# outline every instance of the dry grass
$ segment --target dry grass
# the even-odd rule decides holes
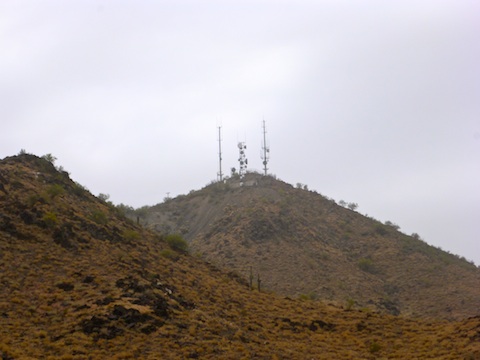
[[[398,317],[308,301],[287,298],[273,294],[249,290],[248,284],[232,273],[225,273],[197,258],[184,254],[163,256],[168,246],[159,236],[138,227],[118,216],[112,208],[88,194],[79,195],[71,191],[72,182],[44,165],[40,168],[36,159],[27,157],[2,160],[0,164],[0,173],[5,192],[0,192],[0,355],[5,359],[189,359],[333,359],[480,359],[480,317],[454,322]],[[43,192],[52,183],[61,185],[66,191],[44,203],[28,204],[28,197]],[[52,227],[42,224],[42,215],[54,211],[58,222]],[[107,214],[108,221],[101,226],[89,216],[95,210]]]

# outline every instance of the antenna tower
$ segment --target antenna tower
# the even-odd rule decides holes
[[[221,126],[219,126],[218,129],[218,136],[219,150],[218,155],[219,153],[219,172],[217,173],[218,179],[221,183],[223,181],[222,164],[222,158],[221,143],[222,139],[221,138]]]
[[[238,162],[239,160],[239,170],[240,180],[241,178],[242,180],[246,173],[248,163],[248,159],[246,158],[245,149],[246,151],[246,146],[245,142],[240,142],[238,143],[239,153],[239,157]]]
[[[261,156],[262,160],[263,160],[264,170],[264,174],[266,177],[268,169],[267,166],[269,159],[270,148],[269,147],[267,144],[266,139],[266,131],[265,120],[263,120],[263,142],[262,147],[263,153]]]

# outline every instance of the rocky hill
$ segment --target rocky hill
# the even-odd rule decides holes
[[[236,271],[249,281],[253,275],[255,284],[260,276],[261,286],[283,295],[332,301],[341,304],[349,302],[360,308],[367,307],[391,313],[419,317],[459,319],[480,314],[480,269],[465,260],[429,245],[416,236],[409,236],[399,232],[394,224],[386,225],[346,208],[315,192],[297,188],[268,176],[251,173],[244,179],[242,187],[239,179],[230,179],[224,183],[214,183],[198,191],[169,200],[150,208],[143,208],[141,221],[148,227],[161,233],[180,232],[190,241],[192,251],[223,268]]]
[[[32,155],[24,154],[0,160],[0,356],[3,360],[22,359],[284,359],[354,359],[395,358],[476,359],[480,357],[480,317],[473,317],[459,321],[426,320],[381,314],[347,304],[341,307],[307,300],[294,299],[249,289],[249,284],[231,272],[223,272],[214,266],[183,251],[181,244],[142,228],[126,218],[111,204],[93,196],[82,186],[72,181],[66,172],[58,171],[50,161]]]

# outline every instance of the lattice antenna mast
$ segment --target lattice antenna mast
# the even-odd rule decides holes
[[[263,153],[261,156],[262,160],[263,160],[264,170],[264,174],[266,177],[268,170],[267,164],[268,165],[270,149],[266,141],[266,131],[265,120],[263,120],[263,142],[262,147]]]
[[[218,129],[218,138],[219,152],[218,150],[219,158],[219,172],[217,173],[218,179],[221,183],[223,181],[222,162],[222,157],[221,140],[222,142],[221,133],[221,126],[219,126]]]
[[[245,175],[247,170],[248,160],[246,157],[245,149],[246,151],[246,146],[245,142],[240,142],[238,143],[239,153],[239,157],[238,162],[239,160],[239,174],[241,180]]]

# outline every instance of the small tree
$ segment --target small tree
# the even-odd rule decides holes
[[[423,240],[419,234],[417,233],[412,233],[411,236],[413,239],[423,241]]]
[[[99,199],[104,202],[107,202],[110,197],[110,195],[108,194],[100,193],[98,196]]]
[[[389,226],[395,229],[395,230],[399,230],[400,228],[400,226],[390,221],[385,221],[385,225]]]
[[[57,159],[56,157],[55,157],[50,153],[43,155],[42,158],[43,159],[49,162],[53,165],[54,165],[54,164]]]
[[[354,202],[348,204],[348,208],[353,211],[357,209],[358,208],[358,204],[356,203],[352,203]]]

